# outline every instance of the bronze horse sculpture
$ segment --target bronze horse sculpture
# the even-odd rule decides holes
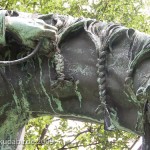
[[[0,129],[0,139],[8,140],[16,138],[17,132],[31,118],[43,115],[51,115],[66,118],[92,122],[99,123],[104,123],[106,130],[112,130],[119,129],[131,132],[144,136],[143,149],[150,149],[149,141],[150,135],[149,129],[150,118],[149,114],[150,86],[150,36],[133,29],[130,29],[114,23],[107,23],[91,19],[81,18],[74,18],[70,16],[66,16],[54,14],[42,15],[35,15],[1,10],[1,15],[0,19],[2,28],[0,42],[1,42],[0,61],[1,68],[0,73],[0,100],[1,113],[0,120],[1,124]],[[43,27],[45,29],[39,32],[39,28],[33,23],[37,23]],[[31,28],[36,31],[27,32]],[[29,20],[27,26],[23,26]],[[34,36],[34,40],[29,38]],[[22,34],[23,30],[27,31]]]

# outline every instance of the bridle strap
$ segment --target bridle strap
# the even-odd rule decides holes
[[[36,56],[34,55],[38,52],[42,45],[43,41],[43,39],[40,39],[37,45],[33,51],[28,55],[22,58],[16,60],[8,61],[0,61],[0,66],[3,66],[14,65],[22,63],[26,61],[34,56]]]

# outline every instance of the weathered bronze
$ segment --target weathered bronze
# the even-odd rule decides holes
[[[150,36],[135,30],[127,28],[117,24],[98,21],[92,19],[80,18],[74,18],[70,16],[66,16],[54,14],[42,15],[37,15],[1,10],[0,15],[0,26],[1,30],[0,39],[1,50],[0,53],[1,59],[0,64],[1,66],[0,75],[0,119],[1,123],[0,130],[0,139],[8,140],[16,138],[17,132],[31,118],[43,115],[49,115],[98,123],[104,123],[107,130],[119,129],[135,133],[145,137],[145,143],[143,149],[150,149],[149,138],[150,140],[150,132],[144,132],[149,131],[150,115],[149,101],[150,99]]]

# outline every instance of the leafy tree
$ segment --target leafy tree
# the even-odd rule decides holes
[[[75,149],[84,148],[87,150],[94,149],[101,150],[99,149],[110,150],[129,149],[133,146],[128,143],[132,143],[138,139],[139,137],[136,135],[122,131],[108,132],[103,130],[103,125],[99,125],[91,123],[78,123],[74,121],[72,126],[69,120],[54,118],[50,116],[46,116],[30,120],[26,127],[25,141],[32,141],[36,142],[32,145],[25,145],[24,149],[28,150],[37,149],[43,150],[52,149],[64,150],[65,149]],[[149,23],[148,21],[149,17],[142,14],[142,9],[144,9],[144,5],[141,0],[88,0],[53,0],[49,1],[45,0],[4,0],[0,2],[0,6],[5,9],[36,13],[40,13],[45,14],[50,12],[68,15],[68,14],[73,16],[78,17],[82,16],[99,20],[109,21],[120,23],[128,27],[137,29],[144,32],[150,33],[150,29],[148,29]]]

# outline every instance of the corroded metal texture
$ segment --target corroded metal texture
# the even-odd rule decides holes
[[[0,107],[0,119],[1,123],[0,132],[0,138],[8,139],[15,138],[17,132],[30,118],[40,116],[44,114],[79,120],[88,121],[99,123],[105,123],[105,128],[108,130],[120,129],[136,133],[140,135],[145,135],[145,123],[150,124],[150,110],[149,106],[150,94],[150,49],[149,45],[150,41],[150,36],[135,30],[127,28],[117,24],[98,21],[92,19],[80,18],[74,18],[70,16],[66,16],[54,14],[42,15],[35,15],[23,13],[15,13],[12,25],[9,22],[8,31],[6,25],[6,47],[1,48],[0,55],[2,61],[12,61],[28,55],[33,49],[33,45],[36,45],[39,40],[37,33],[41,28],[40,36],[45,38],[40,50],[36,52],[34,56],[23,63],[15,65],[1,66],[0,91],[0,96],[1,100]],[[17,32],[20,28],[24,27],[29,28],[22,31],[35,29],[35,23],[33,26],[33,20],[38,24],[38,30],[27,36],[25,31],[21,34]],[[30,28],[28,22],[21,24],[17,23],[24,18],[32,19]],[[8,20],[13,17],[14,13],[9,13]],[[47,34],[45,27],[50,29]],[[31,41],[30,37],[34,38]],[[14,26],[16,22],[17,26]]]

